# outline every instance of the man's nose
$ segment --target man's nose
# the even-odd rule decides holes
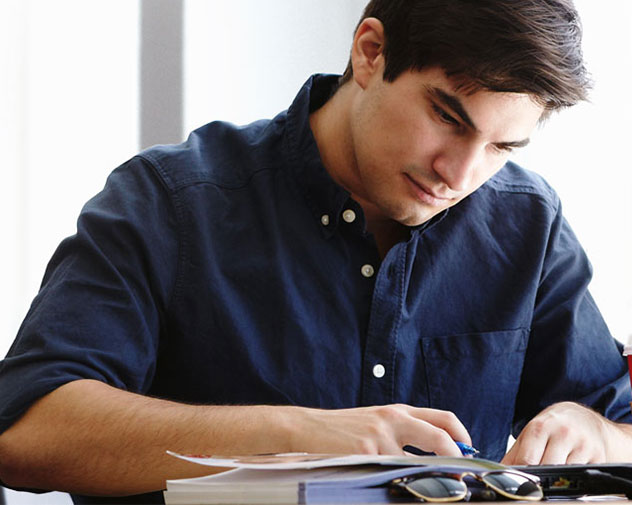
[[[476,146],[469,144],[464,144],[456,143],[447,147],[435,158],[433,167],[435,171],[443,180],[453,192],[463,192],[469,188],[473,180],[476,169],[480,161],[480,149]]]

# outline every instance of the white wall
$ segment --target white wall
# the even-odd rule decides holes
[[[584,24],[584,55],[595,84],[590,103],[581,104],[554,117],[534,136],[533,143],[516,158],[519,163],[544,175],[561,196],[565,215],[584,246],[594,266],[594,278],[590,288],[614,335],[624,342],[632,332],[632,125],[632,103],[629,99],[629,87],[632,80],[632,3],[627,0],[575,0]]]
[[[318,72],[342,73],[346,65],[354,29],[368,0],[234,0],[230,2],[202,0],[187,0],[185,18],[185,132],[215,119],[229,120],[240,125],[261,118],[268,118],[287,108],[303,83],[312,74]]]
[[[126,0],[1,0],[0,5],[0,150],[2,154],[3,195],[0,199],[2,246],[0,250],[0,354],[4,356],[39,286],[46,263],[61,239],[75,232],[76,218],[84,202],[102,188],[108,173],[137,150],[137,46],[138,2]]]

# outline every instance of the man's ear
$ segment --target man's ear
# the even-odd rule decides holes
[[[382,59],[383,61],[384,37],[384,28],[382,22],[375,18],[366,18],[360,24],[355,34],[351,51],[351,59],[353,70],[353,78],[363,90],[367,86],[370,79],[377,72],[383,72]]]

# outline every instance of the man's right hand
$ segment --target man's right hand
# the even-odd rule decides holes
[[[212,473],[210,468],[182,461],[166,454],[167,450],[190,454],[239,455],[284,452],[403,454],[402,446],[409,445],[441,455],[459,456],[460,451],[453,440],[470,443],[470,438],[465,428],[451,412],[394,405],[336,410],[325,410],[288,406],[218,406],[188,405],[142,396],[117,389],[93,380],[79,380],[67,384],[40,399],[12,426],[0,436],[0,479],[10,486],[57,490],[80,494],[117,496],[143,493],[164,489],[166,479],[192,477]]]
[[[330,453],[381,454],[404,454],[403,447],[409,445],[425,451],[445,456],[461,456],[461,452],[454,441],[459,441],[471,445],[471,440],[466,428],[452,412],[423,408],[417,408],[402,404],[391,405],[335,410],[324,410],[289,407],[289,418],[295,422],[290,440],[293,451]]]

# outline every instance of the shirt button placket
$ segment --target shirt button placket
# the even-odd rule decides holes
[[[342,216],[343,221],[349,224],[353,223],[357,217],[356,213],[351,209],[347,209],[343,211]],[[361,274],[366,278],[370,278],[374,276],[375,270],[373,266],[369,264],[366,264],[361,267]]]
[[[406,244],[400,243],[395,245],[385,260],[381,262],[376,256],[367,258],[367,262],[360,267],[367,289],[372,289],[371,310],[365,343],[365,350],[363,358],[363,374],[365,379],[361,398],[362,404],[371,405],[394,403],[398,398],[394,384],[401,380],[397,362],[398,350],[398,329],[401,318],[401,300],[404,295],[402,277],[405,269],[400,270],[397,265],[403,265],[408,249]]]

